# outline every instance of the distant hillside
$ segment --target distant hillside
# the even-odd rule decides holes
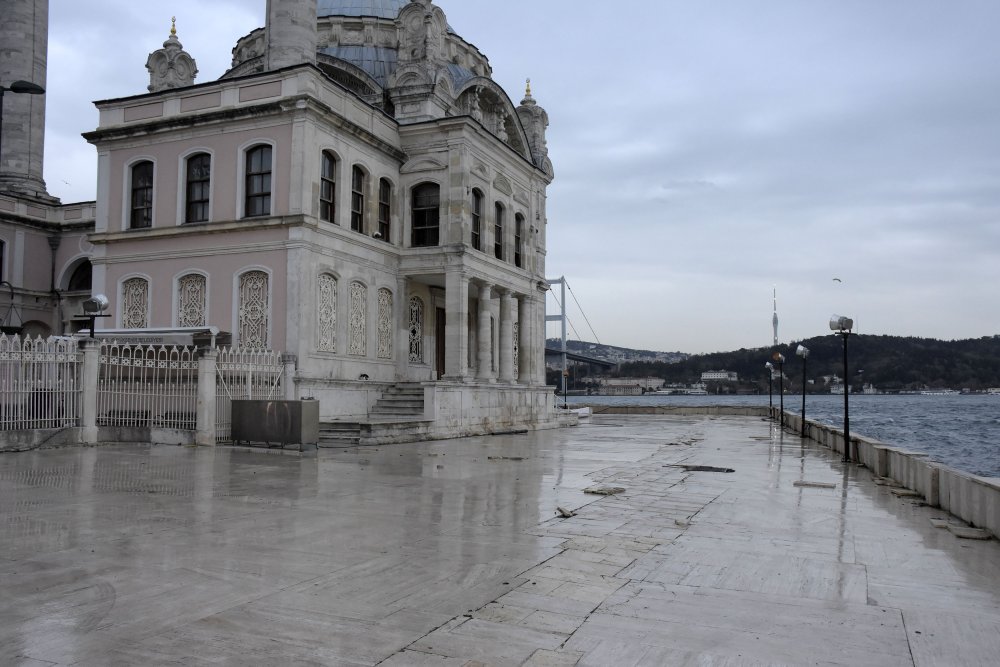
[[[921,389],[925,387],[980,390],[1000,386],[1000,336],[953,341],[907,337],[854,335],[849,338],[849,367],[852,387],[872,382],[879,390],[892,391]],[[770,360],[772,352],[779,351],[785,356],[785,373],[789,383],[795,385],[801,382],[802,360],[794,355],[796,347],[800,343],[810,349],[807,370],[807,377],[821,382],[823,376],[842,375],[843,342],[840,337],[832,334],[769,348],[746,349],[730,352],[688,356],[674,363],[640,360],[623,363],[619,371],[620,376],[645,376],[662,377],[668,382],[690,383],[699,380],[702,371],[713,370],[736,371],[742,381],[767,384],[764,363]]]

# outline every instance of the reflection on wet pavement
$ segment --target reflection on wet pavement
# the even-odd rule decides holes
[[[751,417],[602,417],[573,429],[390,446],[324,450],[311,457],[223,448],[112,446],[0,454],[0,664],[142,665],[224,663],[355,665],[505,664],[990,664],[1000,650],[1000,544],[959,539],[929,522],[942,514],[873,484],[868,473]],[[624,487],[621,494],[602,496],[583,493],[591,486]],[[568,519],[556,514],[557,506],[577,511]]]

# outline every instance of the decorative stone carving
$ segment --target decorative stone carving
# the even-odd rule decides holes
[[[176,29],[175,18],[172,18],[172,25],[168,39],[163,44],[163,48],[150,54],[147,60],[146,67],[150,75],[149,91],[153,92],[189,86],[193,85],[194,80],[198,71],[194,60],[183,48],[176,35]]]
[[[350,284],[349,335],[349,355],[365,356],[367,349],[366,345],[367,295],[367,288],[362,283],[355,281]]]
[[[126,329],[148,328],[149,296],[149,282],[143,278],[136,277],[124,281],[122,285],[122,327]]]
[[[269,277],[264,271],[248,271],[240,276],[239,285],[238,318],[238,342],[241,347],[263,349],[268,347],[269,303]]]
[[[323,273],[319,277],[317,287],[317,319],[318,341],[317,347],[319,351],[330,352],[336,352],[337,299],[337,280],[333,275]]]
[[[526,134],[533,163],[549,175],[553,175],[552,164],[548,157],[546,130],[549,124],[549,118],[547,112],[541,107],[537,105],[531,94],[530,79],[527,79],[525,96],[520,105],[516,110]]]
[[[409,362],[414,363],[424,363],[423,343],[424,330],[424,308],[422,300],[418,297],[411,297],[409,304]]]
[[[198,327],[205,326],[207,317],[206,308],[207,304],[206,297],[206,277],[199,274],[188,274],[180,278],[178,282],[177,299],[178,327]]]
[[[393,333],[392,318],[392,306],[393,300],[391,290],[381,287],[378,291],[377,347],[377,358],[382,359],[392,359],[392,337]]]
[[[514,322],[512,326],[513,360],[512,362],[513,366],[513,376],[516,380],[519,376],[519,322]]]

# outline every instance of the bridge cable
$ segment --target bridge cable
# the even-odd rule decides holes
[[[567,322],[574,335],[576,336],[576,339],[582,341],[582,338],[576,330],[571,320],[567,314],[566,316]],[[554,290],[553,291],[550,286],[549,291],[552,295],[560,309],[563,310],[563,307],[559,299]],[[547,331],[546,333],[546,339],[547,337]]]
[[[577,306],[585,320],[587,324],[597,343],[602,344],[599,338],[582,308],[573,291],[567,280],[566,285]]]

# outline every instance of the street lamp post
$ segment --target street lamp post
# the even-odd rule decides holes
[[[778,363],[779,381],[779,394],[780,428],[783,429],[784,425],[784,417],[783,398],[784,394],[783,385],[783,364],[785,360],[784,356],[781,354],[776,352],[772,357]]]
[[[769,416],[771,416],[773,409],[773,393],[772,389],[773,385],[773,364],[770,362],[766,362],[765,367],[767,371],[768,376],[769,398]]]
[[[801,431],[800,435],[804,438],[806,433],[806,394],[807,372],[807,360],[810,350],[802,345],[798,345],[796,351],[796,355],[802,358],[803,365],[802,388],[802,403],[801,426]]]
[[[832,315],[829,324],[830,328],[843,338],[843,361],[844,383],[844,462],[851,462],[850,448],[849,405],[848,354],[848,339],[853,328],[853,320],[844,316]]]
[[[17,94],[29,94],[36,95],[45,93],[44,88],[31,82],[20,80],[12,82],[8,88],[0,84],[0,170],[2,170],[2,146],[3,108],[3,101],[4,93],[8,91]]]

